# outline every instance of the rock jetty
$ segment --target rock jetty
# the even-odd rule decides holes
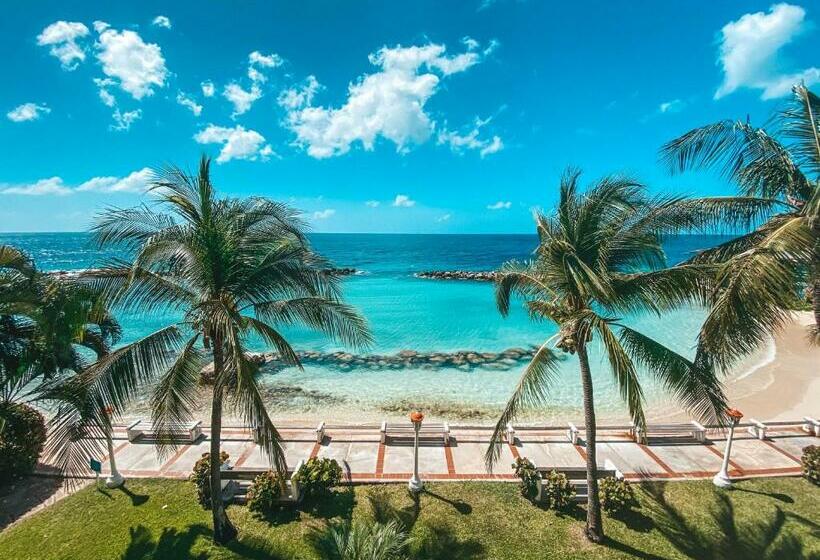
[[[484,281],[491,282],[496,280],[498,273],[494,271],[472,271],[457,270],[453,271],[425,271],[414,274],[419,278],[441,280],[455,280]]]

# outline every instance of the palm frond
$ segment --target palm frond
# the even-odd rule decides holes
[[[794,154],[797,165],[810,171],[815,177],[820,176],[820,98],[802,84],[794,87],[792,101],[779,114],[780,131],[783,137],[791,141],[789,148],[790,152]]]
[[[515,261],[511,261],[504,264],[498,272],[495,293],[497,307],[502,315],[506,316],[509,312],[511,297],[514,292],[525,297],[538,297],[552,299],[552,291],[539,277],[532,263],[519,263]]]

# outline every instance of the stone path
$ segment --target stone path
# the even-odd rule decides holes
[[[516,457],[527,457],[540,467],[581,467],[585,465],[586,451],[584,445],[573,445],[560,430],[519,432],[514,445],[504,444],[493,472],[487,472],[483,460],[491,433],[489,429],[472,428],[466,429],[451,428],[451,442],[447,447],[440,443],[424,443],[419,449],[419,467],[423,478],[429,480],[515,480],[511,466]],[[675,480],[711,478],[720,468],[726,435],[719,431],[709,431],[706,444],[679,440],[651,440],[648,445],[636,444],[626,433],[603,432],[598,435],[598,462],[602,467],[607,459],[630,480]],[[281,430],[288,464],[294,465],[300,460],[318,456],[336,459],[354,482],[371,482],[409,479],[412,469],[412,446],[404,442],[381,444],[378,430],[347,430],[343,428],[328,430],[322,442],[316,443],[313,429],[286,428]],[[792,476],[801,474],[800,457],[804,446],[820,443],[819,439],[795,427],[771,431],[767,440],[759,440],[743,431],[736,432],[732,451],[730,475],[737,477],[775,476]],[[181,446],[169,456],[159,457],[151,442],[127,442],[124,429],[116,428],[114,450],[118,469],[127,477],[186,477],[199,457],[209,450],[208,431],[194,444]],[[267,459],[252,439],[249,431],[241,428],[224,429],[222,449],[230,454],[232,466],[268,468]],[[103,459],[104,475],[109,462]]]

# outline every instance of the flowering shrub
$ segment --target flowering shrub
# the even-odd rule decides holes
[[[544,479],[544,484],[543,495],[548,507],[554,510],[564,510],[570,507],[576,494],[575,488],[569,481],[565,474],[555,471],[551,471]]]
[[[803,448],[802,463],[803,473],[807,480],[816,484],[820,484],[820,447],[813,445]]]
[[[201,458],[195,464],[189,479],[197,487],[197,495],[199,503],[206,509],[211,509],[210,472],[210,453],[203,453]],[[220,465],[224,464],[229,458],[229,453],[222,451],[220,454]]]
[[[336,460],[327,458],[319,458],[313,457],[306,462],[296,475],[295,478],[300,486],[301,493],[307,498],[323,495],[327,493],[331,487],[339,484],[342,478],[342,469]]]
[[[272,471],[267,471],[259,475],[255,478],[247,496],[247,500],[248,508],[252,511],[264,514],[271,514],[279,504],[279,500],[282,494],[283,481],[279,475]]]
[[[529,499],[533,499],[537,495],[538,485],[540,482],[540,476],[537,471],[535,465],[529,459],[518,457],[512,465],[515,475],[521,479],[521,495]]]
[[[637,507],[638,503],[635,497],[634,492],[630,484],[627,480],[613,477],[608,477],[603,479],[599,480],[599,491],[602,508],[611,515],[617,515]]]

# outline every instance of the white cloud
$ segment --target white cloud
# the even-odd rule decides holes
[[[488,124],[492,119],[481,119],[476,116],[471,130],[463,134],[458,132],[449,130],[445,127],[439,132],[437,141],[438,145],[447,144],[453,152],[462,153],[467,150],[477,150],[482,158],[488,155],[501,151],[504,146],[503,142],[499,136],[495,135],[489,139],[479,137],[482,128]]]
[[[451,217],[451,214],[448,213],[441,216],[436,219],[436,222],[442,223],[443,222],[449,221]]]
[[[313,212],[312,216],[314,220],[323,220],[332,217],[336,213],[336,209],[326,209],[322,210]]]
[[[256,83],[253,84],[250,91],[245,90],[239,85],[235,83],[226,85],[223,91],[223,96],[233,104],[234,108],[232,115],[234,117],[244,114],[250,109],[254,102],[262,97],[262,92]]]
[[[80,62],[85,61],[85,48],[79,44],[77,40],[88,35],[90,30],[83,24],[78,22],[57,21],[43,29],[36,39],[39,46],[50,46],[49,53],[59,59],[63,68],[67,70],[74,70]]]
[[[125,131],[129,130],[132,124],[136,121],[142,118],[142,110],[138,109],[130,111],[122,112],[118,109],[115,109],[114,113],[112,114],[115,124],[110,125],[110,130]]]
[[[63,180],[59,177],[54,177],[39,180],[34,183],[14,186],[5,188],[0,191],[3,194],[11,194],[31,196],[56,195],[61,196],[71,194],[72,189],[64,185]]]
[[[365,205],[371,208],[376,208],[380,206],[380,202],[376,200],[369,200],[365,202]]]
[[[151,24],[158,27],[162,27],[167,29],[171,29],[172,25],[170,20],[167,16],[161,15],[157,15],[153,20]]]
[[[261,134],[253,130],[246,129],[239,125],[234,128],[211,125],[196,134],[193,139],[200,144],[214,143],[223,145],[216,163],[224,163],[234,159],[255,160],[261,157],[263,160],[274,152],[269,145],[264,145],[265,139]]]
[[[301,86],[296,86],[283,90],[277,98],[279,105],[290,111],[311,105],[314,97],[321,87],[315,76],[309,75]]]
[[[686,103],[680,99],[675,99],[670,101],[661,103],[658,108],[659,113],[675,113],[681,111],[686,105]]]
[[[479,42],[476,40],[468,36],[464,36],[461,41],[469,51],[476,50],[479,46]]]
[[[76,190],[82,192],[89,191],[111,193],[115,192],[144,193],[148,188],[154,176],[153,171],[147,167],[140,170],[132,172],[127,176],[122,178],[111,176],[94,177],[77,186]]]
[[[7,113],[7,118],[14,122],[22,122],[36,120],[42,116],[51,112],[51,109],[44,104],[40,105],[33,103],[23,103]]]
[[[487,209],[491,210],[495,210],[510,209],[512,204],[510,201],[499,201],[489,205],[488,204]]]
[[[93,27],[95,31],[99,34],[110,28],[112,26],[106,22],[98,20],[93,21]]]
[[[411,144],[420,144],[428,140],[436,125],[425,111],[425,104],[437,91],[441,78],[464,71],[481,60],[482,54],[470,51],[450,57],[445,55],[446,46],[433,44],[423,46],[383,48],[369,56],[370,63],[379,68],[376,72],[364,75],[349,85],[347,101],[340,107],[313,107],[309,100],[318,87],[318,83],[309,79],[308,84],[314,84],[311,95],[299,97],[299,90],[280,94],[280,103],[288,109],[286,124],[296,135],[295,143],[305,148],[308,154],[316,158],[326,158],[347,153],[355,142],[360,141],[365,150],[372,150],[377,139],[382,137],[393,142],[399,152],[406,152]]]
[[[766,99],[780,97],[789,93],[792,85],[804,80],[808,86],[820,80],[820,68],[812,67],[797,72],[783,73],[778,67],[778,56],[780,49],[789,43],[807,28],[805,17],[806,12],[802,7],[783,3],[771,6],[769,12],[747,13],[738,19],[727,24],[721,29],[719,63],[724,73],[723,82],[715,93],[715,99],[719,99],[743,87],[762,90],[761,98]]]
[[[176,98],[177,103],[189,109],[195,116],[199,116],[201,113],[204,106],[197,104],[194,98],[180,91]]]
[[[119,31],[109,28],[101,32],[97,45],[97,57],[101,64],[104,74],[116,82],[125,91],[138,100],[154,94],[154,87],[163,87],[168,73],[160,47],[151,43],[145,43],[137,33],[129,30]]]
[[[258,51],[254,51],[249,54],[249,65],[257,65],[262,67],[271,68],[277,67],[283,65],[283,59],[278,54],[272,53],[268,55],[264,55]]]
[[[392,204],[395,207],[413,207],[417,202],[413,200],[406,195],[402,194],[398,194],[395,198]]]
[[[215,86],[213,82],[209,80],[201,82],[200,87],[201,85],[202,92],[204,96],[209,98],[214,96],[215,92]]]

